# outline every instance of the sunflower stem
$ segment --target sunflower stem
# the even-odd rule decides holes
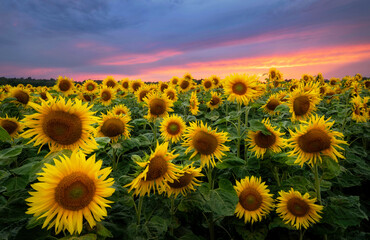
[[[321,196],[320,185],[320,181],[319,177],[317,164],[316,163],[313,169],[315,178],[315,185],[317,198],[320,204],[321,206],[322,204]]]
[[[215,239],[214,228],[214,223],[213,214],[211,211],[209,219],[207,219],[209,229],[210,239],[210,240],[214,240]],[[213,168],[207,168],[206,171],[206,173],[208,180],[210,190],[213,190],[214,186],[214,182],[212,176],[212,172]]]
[[[143,202],[144,197],[142,195],[141,197],[140,195],[139,200],[137,211],[136,213],[137,217],[137,225],[140,225],[141,212],[142,208]]]
[[[174,224],[175,208],[174,200],[175,200],[173,196],[170,197],[171,203],[171,207],[170,211],[171,217],[170,232],[171,236],[173,236]]]
[[[116,150],[111,143],[112,151],[112,167],[113,171],[116,170],[118,163],[117,157]]]
[[[241,104],[237,104],[238,106],[238,117],[237,134],[238,137],[237,142],[237,157],[240,158],[240,151],[241,135],[241,117],[240,113],[241,109]]]
[[[226,116],[229,116],[229,108],[228,107],[229,105],[227,100],[225,103],[225,109],[226,107],[225,112],[226,112]],[[228,125],[228,121],[226,121],[226,128]]]
[[[245,116],[245,127],[247,130],[248,126],[248,117],[250,109],[250,107],[246,107]],[[244,147],[244,157],[246,164],[248,160],[247,154],[248,150],[247,144],[245,144]]]
[[[153,128],[153,133],[154,147],[155,148],[157,141],[157,129],[156,118],[153,123],[154,127]]]

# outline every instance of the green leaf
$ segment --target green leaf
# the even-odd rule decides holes
[[[362,220],[366,219],[367,220],[368,218],[365,212],[362,211],[360,206],[359,197],[357,196],[335,196],[333,197],[329,197],[327,205],[324,211],[324,215],[322,221],[335,226],[345,228],[352,226],[359,226]]]
[[[96,233],[100,236],[104,237],[108,237],[113,238],[113,236],[111,232],[100,223],[97,223],[96,226]]]
[[[37,217],[34,217],[30,218],[26,226],[26,229],[31,229],[39,225],[42,225],[45,219],[46,218],[43,218],[37,219]]]
[[[110,138],[108,137],[98,137],[96,138],[95,139],[95,140],[99,146],[99,147],[103,148],[110,142]]]
[[[323,170],[323,176],[322,174],[323,179],[331,179],[339,175],[341,171],[340,169],[340,165],[336,162],[330,158],[325,158],[324,157],[322,166]]]
[[[289,110],[289,106],[285,104],[281,104],[277,106],[274,110],[276,112],[280,111],[283,112],[288,112]]]
[[[27,178],[23,176],[16,176],[7,180],[4,185],[7,189],[7,192],[14,191],[18,190],[23,189],[28,185],[28,178]]]
[[[3,149],[5,150],[0,151],[0,161],[2,161],[11,158],[16,157],[21,154],[24,146],[22,145],[18,145],[11,148]]]
[[[151,234],[153,234],[157,236],[159,236],[167,232],[169,221],[168,223],[168,219],[165,219],[158,216],[153,216],[147,224],[147,226]]]
[[[259,120],[254,119],[254,120],[249,121],[250,125],[249,129],[252,131],[257,132],[255,131],[260,131],[265,135],[271,135],[271,134],[267,129],[265,125]]]
[[[0,170],[0,180],[7,178],[11,175],[10,174],[8,171]]]
[[[20,167],[16,168],[10,170],[11,172],[16,174],[19,175],[29,175],[30,172],[32,168],[36,163],[37,165],[37,162],[33,162],[26,164]]]
[[[228,154],[222,158],[222,162],[220,161],[217,162],[216,167],[219,169],[224,169],[234,167],[242,166],[246,164],[244,159],[239,158],[233,154]]]
[[[11,137],[5,129],[0,126],[0,141],[7,141],[11,139]]]

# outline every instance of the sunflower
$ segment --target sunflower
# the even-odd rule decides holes
[[[363,84],[366,89],[370,89],[370,80],[368,79],[366,80],[365,80]]]
[[[221,83],[221,79],[217,76],[215,75],[213,75],[209,78],[213,83],[214,88],[218,88],[219,87]]]
[[[199,186],[201,181],[196,178],[204,176],[201,172],[201,168],[194,168],[192,164],[186,166],[181,169],[180,169],[182,173],[179,177],[172,182],[167,182],[168,186],[165,190],[166,193],[169,198],[173,194],[175,198],[181,193],[185,197],[188,192],[195,191],[195,186]]]
[[[190,159],[199,153],[201,160],[201,166],[204,167],[205,165],[215,167],[215,157],[221,161],[222,156],[225,155],[224,151],[229,151],[229,147],[228,147],[223,144],[227,141],[229,141],[227,137],[227,133],[223,132],[217,132],[217,129],[213,130],[206,124],[204,125],[202,121],[198,122],[191,122],[189,127],[185,131],[184,136],[183,134],[184,141],[182,144],[183,146],[188,147],[185,152],[185,154],[193,150],[194,150],[193,154],[191,155]]]
[[[275,111],[275,108],[281,104],[280,96],[276,93],[270,96],[266,102],[266,104],[261,107],[265,112],[271,114],[269,115],[273,115],[277,113],[279,113]]]
[[[184,79],[181,79],[179,83],[179,87],[182,92],[186,92],[186,91],[190,90],[193,85],[192,80],[187,78],[182,78]]]
[[[322,74],[323,73],[318,73],[316,78],[316,82],[317,81],[323,84],[324,82],[324,78]]]
[[[73,80],[66,77],[59,76],[57,80],[57,82],[55,86],[56,90],[61,92],[66,96],[67,96],[74,93],[74,84]]]
[[[99,126],[97,130],[97,136],[102,137],[109,137],[113,142],[117,142],[120,137],[122,136],[126,139],[130,137],[130,133],[131,127],[128,123],[130,121],[130,117],[126,115],[115,115],[115,114],[111,112],[107,112],[107,114],[102,114],[102,119],[99,123]]]
[[[275,68],[270,68],[269,71],[268,76],[269,74],[269,79],[272,81],[276,80],[277,76],[277,74],[278,70]]]
[[[329,84],[332,86],[333,86],[337,85],[340,81],[340,79],[338,78],[332,78],[329,80]]]
[[[289,192],[281,191],[279,193],[278,202],[276,211],[280,216],[286,224],[290,224],[297,229],[301,229],[302,225],[306,229],[312,224],[318,222],[322,218],[319,214],[323,211],[323,206],[315,204],[317,198],[310,199],[310,194],[306,193],[302,196],[300,192],[296,191],[292,188]]]
[[[108,87],[115,89],[118,85],[117,81],[111,76],[107,76],[103,81],[102,84],[103,86]]]
[[[224,85],[225,93],[229,96],[227,100],[232,101],[236,100],[238,104],[242,104],[247,105],[252,98],[254,98],[257,93],[258,92],[254,89],[257,85],[258,80],[256,76],[248,76],[244,74],[235,74],[227,77],[226,76],[225,83],[225,87]]]
[[[306,162],[312,165],[317,163],[318,161],[322,162],[321,154],[328,156],[337,162],[338,162],[337,157],[344,158],[344,157],[336,148],[343,150],[344,149],[337,144],[347,144],[347,142],[336,138],[343,138],[343,134],[339,132],[330,130],[334,122],[327,122],[331,119],[324,120],[324,116],[320,117],[316,115],[317,116],[311,116],[308,121],[303,121],[299,127],[295,129],[296,133],[290,130],[289,130],[291,137],[287,142],[289,147],[294,148],[287,154],[290,156],[297,156],[295,163],[301,166]]]
[[[357,73],[354,78],[356,81],[361,81],[362,79],[362,75],[359,73]]]
[[[64,149],[68,149],[73,150],[81,148],[85,151],[89,152],[97,148],[97,144],[95,140],[92,136],[95,131],[94,127],[91,125],[97,122],[98,118],[94,116],[94,112],[89,111],[92,105],[82,104],[81,100],[77,99],[72,100],[70,99],[66,102],[64,98],[54,99],[48,93],[48,101],[42,101],[41,105],[30,103],[30,106],[36,110],[36,113],[26,116],[22,121],[26,128],[30,128],[23,133],[22,132],[21,137],[28,138],[32,138],[29,142],[35,142],[33,146],[40,145],[40,149],[44,144],[48,144],[51,151],[56,151]]]
[[[302,78],[303,82],[307,83],[313,80],[313,77],[311,75],[307,74],[303,74]]]
[[[258,158],[263,158],[263,157],[267,150],[270,150],[275,153],[280,153],[281,149],[285,147],[285,140],[280,136],[284,135],[284,133],[280,133],[280,129],[274,129],[277,127],[273,127],[270,122],[269,119],[263,119],[262,122],[267,130],[270,134],[270,135],[265,134],[261,131],[249,131],[248,134],[246,141],[251,149],[252,153],[253,151],[257,157]]]
[[[292,121],[308,119],[307,118],[312,115],[312,112],[316,110],[316,106],[321,100],[317,91],[313,91],[313,90],[305,92],[300,88],[299,88],[291,92],[291,93],[287,103],[290,109],[291,114],[292,112],[292,118],[291,116]]]
[[[164,117],[168,115],[168,112],[172,112],[173,110],[171,107],[173,106],[173,102],[167,98],[168,97],[163,94],[161,94],[157,92],[153,92],[148,94],[146,98],[144,100],[145,103],[148,108],[148,114],[144,117],[149,120],[154,120],[158,118]]]
[[[183,77],[183,78],[187,80],[192,81],[193,79],[192,75],[189,73],[185,73]]]
[[[197,115],[199,111],[199,104],[198,99],[196,93],[197,92],[192,92],[191,96],[189,100],[189,105],[190,111],[192,114],[193,115]]]
[[[110,167],[101,169],[102,161],[95,161],[95,154],[87,159],[83,153],[78,151],[74,151],[70,158],[66,156],[61,156],[59,160],[54,159],[54,166],[46,163],[44,168],[42,168],[43,172],[39,173],[38,182],[30,186],[36,191],[28,192],[32,196],[26,199],[29,208],[26,213],[34,215],[38,219],[45,218],[42,228],[48,226],[48,230],[54,226],[56,234],[60,233],[63,230],[68,230],[70,234],[81,233],[83,226],[83,219],[84,217],[92,228],[107,215],[106,209],[112,201],[105,199],[111,196],[115,190],[112,186],[114,183],[114,178],[107,178],[111,171]]]
[[[6,115],[5,119],[0,117],[0,126],[7,131],[9,135],[13,138],[17,138],[19,133],[23,131],[23,124],[20,123],[17,118],[9,117]]]
[[[177,77],[175,76],[171,78],[170,83],[173,85],[177,85],[179,83],[180,79]]]
[[[362,90],[362,86],[360,82],[354,82],[351,86],[351,95],[354,96],[359,96],[361,94]],[[340,92],[336,92],[337,94],[341,94],[341,90],[339,87]]]
[[[106,106],[108,106],[115,97],[115,93],[113,89],[113,88],[108,87],[104,87],[100,89],[99,96],[102,104]]]
[[[211,109],[212,110],[217,109],[220,105],[221,107],[222,101],[222,96],[216,92],[212,92],[211,95],[211,99],[208,103],[207,101],[207,107]]]
[[[19,103],[24,105],[25,106],[29,103],[31,102],[31,98],[30,93],[28,89],[23,89],[18,87],[14,87],[9,90],[9,96],[7,97],[12,97],[17,99],[15,101]]]
[[[328,88],[327,84],[322,84],[319,88],[320,97],[321,96],[325,96],[326,93]]]
[[[119,84],[123,89],[125,91],[129,91],[130,86],[130,82],[128,78],[126,78],[122,79],[119,83]]]
[[[82,86],[82,91],[86,92],[84,93],[94,94],[98,92],[99,91],[98,87],[98,83],[92,80],[88,80],[84,82]]]
[[[169,87],[169,83],[168,82],[164,82],[160,81],[159,84],[159,90],[163,93],[165,89],[167,89]]]
[[[136,79],[138,80],[132,80],[130,83],[130,91],[134,93],[144,84],[140,79]]]
[[[174,102],[176,102],[178,99],[177,93],[176,89],[170,86],[170,87],[164,90],[164,94],[168,97],[168,99]]]
[[[143,196],[147,194],[150,195],[151,190],[162,192],[166,188],[168,183],[173,183],[175,179],[181,176],[181,171],[171,161],[178,156],[173,154],[174,151],[170,152],[167,151],[168,147],[168,141],[160,145],[157,141],[157,146],[154,152],[153,151],[149,157],[149,160],[144,162],[135,162],[144,170],[131,182],[123,187],[130,187],[128,191],[130,192],[135,188],[134,194],[137,195]]]
[[[352,107],[352,113],[351,118],[357,122],[357,123],[362,122],[366,122],[368,117],[367,114],[367,107],[366,102],[368,101],[364,102],[363,99],[359,96],[357,96],[351,99]]]
[[[274,206],[272,197],[273,195],[269,193],[270,191],[265,184],[265,182],[261,182],[261,178],[258,178],[253,176],[249,177],[248,176],[240,181],[236,181],[236,186],[233,187],[237,193],[239,200],[236,207],[235,212],[238,218],[244,218],[244,223],[251,222],[252,224],[255,222],[261,221],[263,217],[267,215],[273,208]]]
[[[111,112],[116,115],[126,115],[129,119],[130,122],[131,120],[131,112],[129,108],[123,104],[119,104],[121,105],[117,105],[112,108]]]
[[[208,91],[208,90],[212,89],[213,85],[212,80],[210,79],[203,79],[202,81],[202,85],[204,89],[204,90]]]
[[[151,90],[149,86],[145,84],[143,84],[135,93],[136,97],[138,102],[144,102],[145,97],[151,92]]]
[[[186,125],[183,119],[179,116],[175,114],[174,115],[167,117],[165,117],[161,123],[160,129],[162,138],[166,141],[171,141],[174,143],[180,141],[182,135],[186,127]]]
[[[85,102],[92,102],[96,97],[96,95],[87,93],[85,92],[80,92],[79,95],[80,99]]]

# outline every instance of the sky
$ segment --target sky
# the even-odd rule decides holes
[[[125,78],[147,81],[168,81],[174,76],[182,77],[186,73],[191,73],[194,79],[203,79],[215,74],[222,78],[234,73],[258,74],[262,79],[271,67],[275,67],[282,72],[284,78],[299,78],[306,73],[313,75],[321,72],[325,78],[338,77],[360,73],[364,76],[370,76],[370,0],[257,0],[151,0],[86,0],[82,1],[70,0],[50,0],[46,1],[30,0],[0,0],[0,76],[9,77],[28,77],[46,79],[65,76],[77,81],[89,79],[103,79],[108,76],[112,76],[117,80]]]

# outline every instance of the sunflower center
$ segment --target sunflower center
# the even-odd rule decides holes
[[[103,100],[105,101],[109,101],[111,99],[111,95],[110,92],[106,91],[104,91],[104,93],[103,91],[101,95]]]
[[[69,90],[71,87],[71,83],[67,80],[61,80],[59,84],[59,89],[64,92]]]
[[[259,132],[256,134],[254,141],[255,140],[256,145],[262,148],[268,148],[273,145],[276,141],[276,137],[270,130],[270,135],[266,135],[261,132],[261,131],[257,131]]]
[[[106,85],[109,87],[114,88],[116,84],[114,81],[110,80],[108,81],[107,81]]]
[[[200,153],[204,155],[209,155],[214,153],[218,146],[218,142],[217,138],[213,135],[203,131],[200,131],[196,133],[193,138],[193,145],[196,150]]]
[[[45,92],[41,92],[39,93],[41,97],[43,100],[47,100],[47,96]]]
[[[125,116],[126,112],[125,111],[120,109],[121,110],[117,110],[115,114],[118,115],[124,114]]]
[[[164,175],[167,171],[168,167],[167,162],[164,157],[160,156],[156,156],[150,160],[149,167],[147,174],[146,180],[149,181],[154,180]]]
[[[154,98],[156,99],[151,100],[149,105],[150,109],[150,113],[157,116],[162,115],[166,110],[166,102],[162,99]]]
[[[167,132],[171,135],[177,135],[180,131],[180,126],[175,122],[170,122],[167,127]]]
[[[137,92],[138,88],[140,88],[141,84],[136,82],[134,83],[133,83],[132,87],[135,92],[136,90]]]
[[[232,86],[232,89],[233,93],[240,95],[244,95],[247,91],[247,87],[244,83],[240,82],[237,83]]]
[[[189,85],[190,83],[187,81],[185,80],[181,82],[180,86],[182,89],[186,89]]]
[[[79,117],[74,114],[62,111],[51,111],[45,118],[42,124],[42,128],[45,134],[50,138],[59,144],[66,145],[74,144],[76,142],[81,138],[82,132],[82,123]]]
[[[67,176],[62,179],[59,183],[55,190],[55,201],[64,208],[69,210],[76,211],[84,208],[89,205],[93,198],[95,194],[96,188],[94,181],[85,174],[80,172],[74,172]]]
[[[209,81],[208,81],[204,83],[205,88],[207,88],[207,89],[211,87],[212,85],[213,84]]]
[[[94,85],[92,84],[88,84],[87,86],[87,90],[90,91],[94,90]]]
[[[167,84],[162,84],[160,88],[160,89],[162,92],[169,87],[168,86]]]
[[[12,121],[5,119],[0,122],[1,123],[1,127],[3,127],[8,133],[10,136],[13,132],[14,133],[18,126],[18,124]]]
[[[305,216],[308,212],[310,208],[308,204],[303,200],[299,198],[295,197],[294,197],[287,201],[287,207],[290,213],[295,216],[297,217],[301,217]]]
[[[125,132],[125,124],[121,121],[119,119],[111,118],[113,119],[109,119],[104,122],[101,128],[101,131],[105,136],[110,137],[115,137]]]
[[[306,96],[300,96],[296,98],[293,103],[293,108],[295,115],[300,116],[301,116],[307,113],[309,109],[310,105],[310,101],[308,97]]]
[[[325,87],[320,87],[320,94],[324,94],[325,92]]]
[[[129,86],[128,82],[123,82],[122,85],[126,90]]]
[[[139,97],[140,101],[144,101],[143,100],[149,92],[148,90],[144,90],[139,93]]]
[[[319,129],[312,129],[307,132],[307,133],[303,135],[298,138],[298,144],[301,149],[305,152],[310,153],[316,153],[324,150],[330,148],[331,144],[331,139],[329,135],[325,132]]]
[[[214,78],[213,81],[215,85],[218,85],[219,81],[217,78]]]
[[[297,85],[293,85],[290,87],[290,91],[292,91],[298,87]]]
[[[20,91],[16,91],[18,92],[15,92],[14,96],[17,100],[19,102],[23,104],[27,104],[29,100],[30,97],[29,96],[26,92]]]
[[[276,74],[273,70],[271,73],[271,78],[274,79],[275,79],[276,75]]]
[[[267,104],[266,106],[269,110],[274,111],[277,106],[280,105],[278,100],[276,99],[271,99]]]
[[[172,92],[168,92],[166,93],[167,97],[171,100],[174,100],[175,96],[176,95]]]
[[[370,81],[366,81],[365,84],[365,86],[367,89],[370,88]]]
[[[173,181],[175,182],[172,183],[168,182],[168,185],[172,188],[179,189],[177,188],[182,188],[188,186],[191,182],[193,178],[193,175],[190,173],[183,173],[185,174],[178,179]]]
[[[83,98],[87,101],[91,101],[93,99],[87,94],[83,94]]]
[[[250,187],[245,189],[240,193],[239,198],[239,202],[245,210],[252,211],[259,209],[262,203],[262,199],[263,201],[261,194],[255,189]]]
[[[212,97],[211,102],[210,100],[210,105],[215,106],[220,103],[220,99],[217,97]]]

